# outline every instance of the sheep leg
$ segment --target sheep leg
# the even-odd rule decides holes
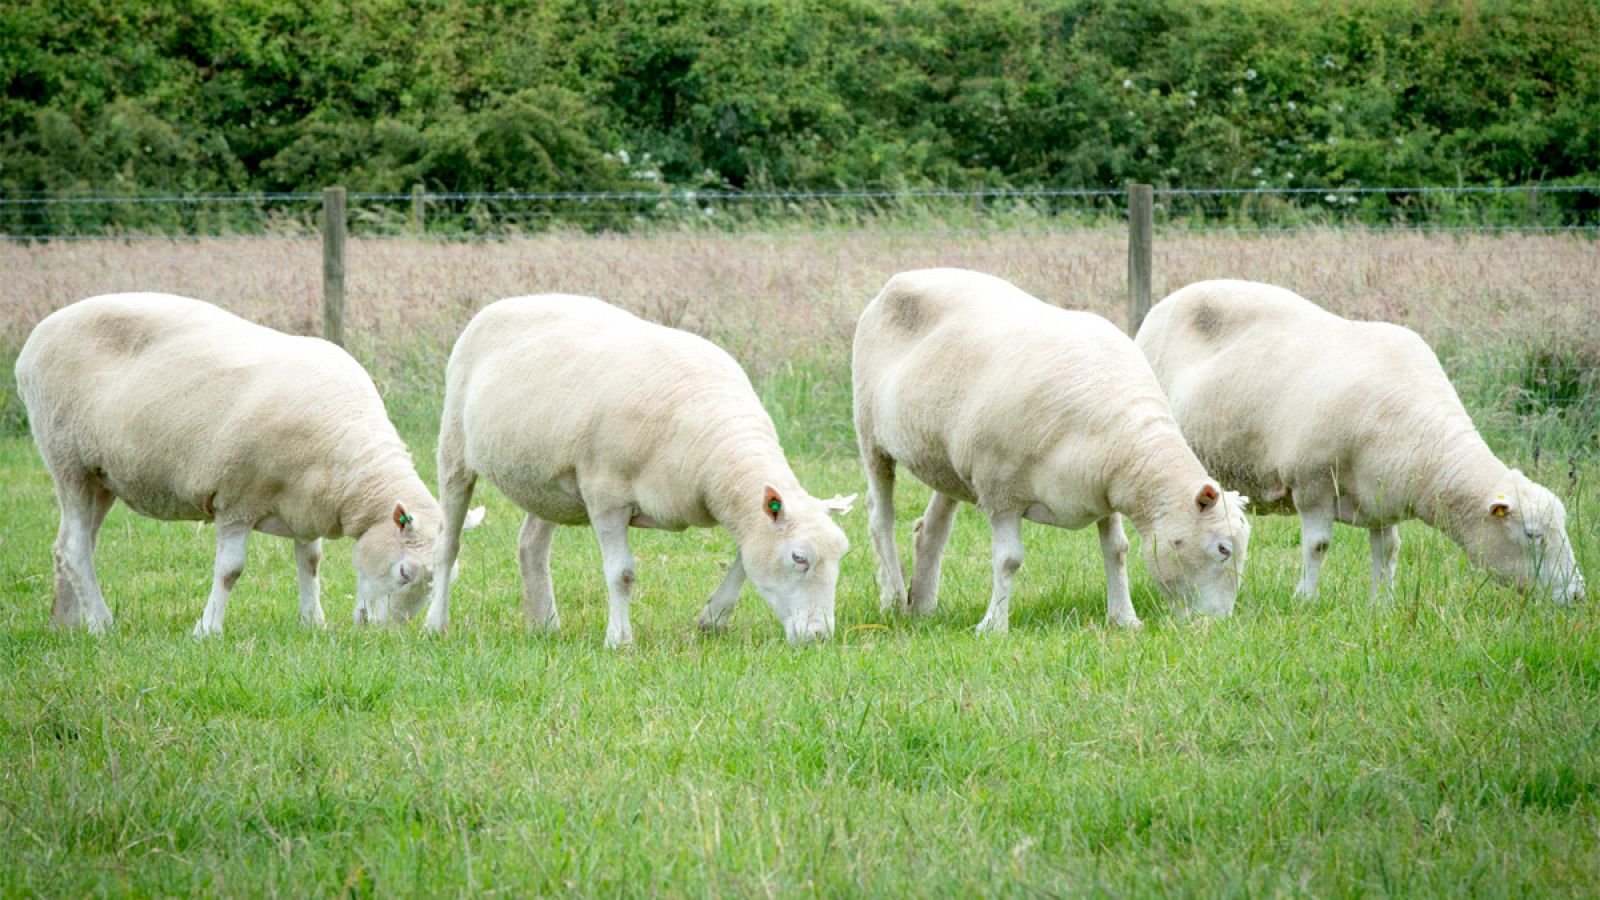
[[[1335,513],[1335,504],[1331,501],[1324,503],[1309,503],[1297,501],[1301,518],[1302,533],[1301,538],[1304,557],[1303,571],[1295,592],[1296,598],[1309,599],[1316,595],[1320,578],[1320,569],[1331,542]]]
[[[57,492],[61,515],[58,537],[53,548],[53,559],[56,577],[56,593],[51,622],[59,626],[85,624],[92,633],[102,634],[112,625],[112,616],[98,584],[93,559],[99,530],[108,511],[115,501],[115,495],[94,482],[84,479],[57,479]]]
[[[294,548],[299,586],[300,616],[302,624],[321,627],[325,625],[325,616],[320,601],[320,589],[319,574],[323,555],[322,538],[309,541],[294,540]]]
[[[196,639],[222,634],[227,601],[243,570],[249,537],[253,528],[252,523],[229,523],[225,524],[218,522],[217,527],[217,548],[214,565],[213,586],[202,617],[192,631]]]
[[[1126,563],[1129,546],[1120,514],[1114,512],[1097,522],[1098,534],[1103,557],[1107,582],[1108,611],[1106,616],[1111,624],[1124,627],[1137,628],[1142,625],[1132,605]]]
[[[924,514],[913,526],[913,560],[909,606],[912,613],[920,615],[930,614],[936,609],[943,555],[946,547],[959,501],[935,491]]]
[[[737,552],[725,577],[712,594],[697,621],[698,627],[703,631],[721,630],[727,627],[743,586],[746,580],[741,554]]]
[[[1023,545],[1021,539],[1021,518],[1019,512],[990,513],[992,533],[993,591],[988,610],[977,628],[979,635],[1003,635],[1009,630],[1009,602],[1013,577],[1023,562]]]
[[[455,565],[460,549],[460,539],[475,485],[476,473],[464,468],[452,453],[447,455],[446,449],[453,444],[441,434],[438,462],[440,482],[440,502],[443,518],[441,530],[436,540],[432,592],[425,628],[435,634],[443,633],[449,625],[449,594]]]
[[[1372,555],[1372,584],[1371,597],[1376,600],[1381,594],[1392,599],[1400,544],[1397,525],[1390,525],[1385,527],[1371,528],[1369,533]]]
[[[552,539],[557,525],[529,514],[525,518],[518,538],[518,557],[523,583],[523,610],[528,626],[534,629],[555,632],[559,627],[559,617],[556,608],[549,562]]]
[[[877,575],[880,587],[880,610],[884,612],[908,612],[906,587],[894,535],[895,518],[894,503],[895,463],[893,459],[873,452],[864,452],[864,457],[868,486],[869,531],[878,563]]]
[[[590,511],[590,518],[599,542],[608,591],[609,609],[606,638],[606,647],[618,648],[634,643],[629,616],[630,597],[636,576],[634,562],[628,542],[628,528],[632,513],[628,506],[598,512]]]

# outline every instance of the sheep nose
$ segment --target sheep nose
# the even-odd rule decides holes
[[[787,637],[790,643],[797,644],[806,644],[826,640],[831,636],[831,628],[825,617],[818,615],[814,616],[797,616],[789,621],[786,627]]]

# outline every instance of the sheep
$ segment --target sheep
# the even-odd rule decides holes
[[[518,539],[524,613],[531,627],[553,631],[560,626],[548,567],[551,538],[557,525],[592,525],[600,546],[610,605],[605,642],[612,649],[633,643],[628,611],[636,574],[628,542],[628,527],[674,530],[722,525],[739,545],[730,568],[698,618],[703,631],[725,627],[747,576],[776,613],[791,643],[828,637],[833,632],[836,581],[849,542],[829,514],[847,512],[853,497],[819,501],[803,490],[786,460],[772,424],[741,367],[722,349],[696,335],[648,322],[593,297],[550,294],[502,299],[479,311],[457,340],[447,364],[445,404],[438,443],[439,491],[446,519],[434,565],[453,565],[458,552],[456,532],[480,474],[527,514]],[[437,633],[449,627],[449,584],[435,583],[426,625]]]
[[[1295,593],[1302,597],[1314,596],[1335,521],[1368,529],[1372,554],[1372,596],[1392,595],[1399,548],[1398,522],[1417,518],[1444,532],[1477,564],[1524,588],[1537,586],[1561,602],[1581,598],[1584,584],[1565,530],[1565,509],[1554,494],[1498,460],[1478,433],[1433,351],[1415,332],[1395,324],[1344,320],[1285,288],[1247,281],[1215,280],[1185,286],[1152,308],[1136,338],[1167,393],[1184,434],[1208,467],[1257,496],[1259,512],[1300,515],[1304,564]]]
[[[1105,569],[1110,623],[1139,627],[1129,592],[1124,514],[1143,537],[1146,566],[1167,596],[1182,601],[1179,614],[1230,615],[1241,580],[1250,528],[1243,511],[1248,498],[1222,491],[1185,444],[1150,368],[1125,334],[1098,315],[1055,308],[994,276],[958,269],[928,269],[895,274],[858,319],[853,348],[854,416],[868,483],[869,528],[878,559],[881,605],[886,612],[931,613],[937,604],[941,560],[958,502],[974,503],[988,516],[992,531],[993,586],[989,607],[977,630],[981,635],[1007,632],[1012,578],[1023,562],[1022,519],[1072,529],[1097,524]],[[914,558],[908,594],[895,543],[893,492],[898,463],[935,491],[925,513],[914,525]]]
[[[356,619],[387,620],[392,606],[400,616],[416,611],[431,579],[433,542],[439,528],[439,508],[415,470],[370,378],[341,348],[320,339],[290,336],[247,321],[203,301],[156,293],[123,293],[86,298],[50,314],[34,328],[17,358],[15,374],[37,446],[54,481],[62,518],[53,553],[56,576],[53,622],[101,633],[113,624],[94,567],[93,555],[103,519],[117,499],[147,518],[215,522],[217,543],[211,592],[193,633],[197,637],[221,634],[228,598],[243,569],[252,530],[294,540],[302,622],[323,626],[319,581],[323,539],[353,536],[357,581]]]

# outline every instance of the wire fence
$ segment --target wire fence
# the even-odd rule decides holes
[[[1024,229],[1056,231],[1111,225],[1126,218],[1126,190],[1041,188],[774,190],[770,191],[678,190],[589,192],[430,192],[419,186],[410,193],[352,192],[348,195],[351,236],[365,238],[430,236],[455,240],[563,232],[647,235],[686,232],[732,235],[847,233],[958,233]],[[1562,184],[1495,187],[1156,188],[1156,227],[1169,230],[1262,233],[1350,227],[1390,231],[1443,231],[1594,232],[1600,228],[1600,185]],[[323,199],[322,193],[0,195],[0,238],[15,241],[317,234]]]
[[[436,427],[444,361],[457,332],[477,309],[499,297],[553,290],[598,295],[657,321],[705,334],[730,350],[749,370],[792,452],[851,453],[848,350],[855,317],[891,273],[924,266],[958,266],[993,272],[1048,300],[1124,321],[1130,273],[1127,192],[1117,190],[842,191],[348,194],[348,258],[342,261],[350,350],[370,367],[407,437],[425,442]],[[1433,344],[1468,408],[1493,445],[1529,466],[1573,470],[1600,447],[1600,184],[1502,188],[1155,189],[1150,274],[1154,298],[1204,278],[1244,278],[1284,285],[1342,315],[1411,325]],[[320,333],[323,295],[322,194],[0,196],[0,348],[7,362],[42,315],[84,296],[119,290],[159,290],[201,297],[288,332]],[[0,427],[18,433],[26,426],[12,390],[0,411]]]

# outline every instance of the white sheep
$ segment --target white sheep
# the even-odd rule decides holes
[[[294,539],[302,621],[323,625],[318,582],[323,538],[356,537],[357,618],[387,619],[392,605],[401,616],[416,611],[429,584],[440,510],[415,470],[368,374],[343,349],[320,339],[290,336],[246,321],[205,302],[166,294],[129,293],[91,297],[52,313],[33,330],[17,358],[16,377],[37,446],[54,480],[62,517],[53,555],[56,573],[55,623],[104,632],[113,620],[97,580],[93,555],[102,520],[117,498],[152,519],[214,521],[218,538],[212,589],[195,636],[221,634],[228,597],[242,571],[252,530]]]
[[[609,596],[608,647],[632,643],[628,609],[636,573],[627,535],[629,526],[670,530],[722,525],[739,545],[730,569],[699,617],[702,629],[725,626],[747,575],[778,616],[791,642],[827,637],[833,631],[836,578],[849,542],[829,514],[847,511],[851,497],[819,502],[803,489],[787,463],[773,426],[742,369],[726,352],[698,336],[642,320],[598,299],[566,294],[504,298],[477,313],[456,342],[447,367],[445,405],[438,445],[440,500],[446,516],[435,565],[451,566],[458,552],[456,532],[480,474],[527,513],[518,542],[525,614],[532,627],[555,630],[559,623],[550,576],[549,549],[555,526],[591,524],[598,538]],[[449,625],[448,583],[435,584],[427,625],[439,632]]]
[[[1180,612],[1231,614],[1247,551],[1249,530],[1244,497],[1220,489],[1183,441],[1153,374],[1127,336],[1100,316],[1051,307],[999,278],[959,269],[930,269],[896,274],[864,311],[856,328],[853,362],[855,424],[869,484],[869,527],[878,558],[883,609],[931,613],[937,600],[941,559],[958,501],[974,503],[989,517],[993,539],[993,593],[979,633],[1004,633],[1008,628],[1012,576],[1022,563],[1021,519],[1074,529],[1097,523],[1108,586],[1108,619],[1123,627],[1140,625],[1129,595],[1123,514],[1143,536],[1147,567],[1163,590],[1187,604]],[[926,512],[914,527],[914,559],[909,596],[895,546],[893,490],[897,463],[935,490]]]
[[[1304,564],[1296,593],[1314,595],[1335,520],[1369,529],[1372,554],[1372,594],[1392,590],[1399,549],[1397,523],[1417,517],[1449,535],[1479,565],[1522,586],[1537,586],[1561,602],[1583,596],[1583,583],[1565,527],[1565,511],[1558,497],[1498,460],[1478,433],[1431,348],[1413,331],[1393,324],[1345,320],[1282,288],[1248,281],[1220,280],[1190,284],[1154,306],[1136,337],[1167,393],[1186,438],[1213,471],[1256,496],[1258,511],[1300,515]]]

